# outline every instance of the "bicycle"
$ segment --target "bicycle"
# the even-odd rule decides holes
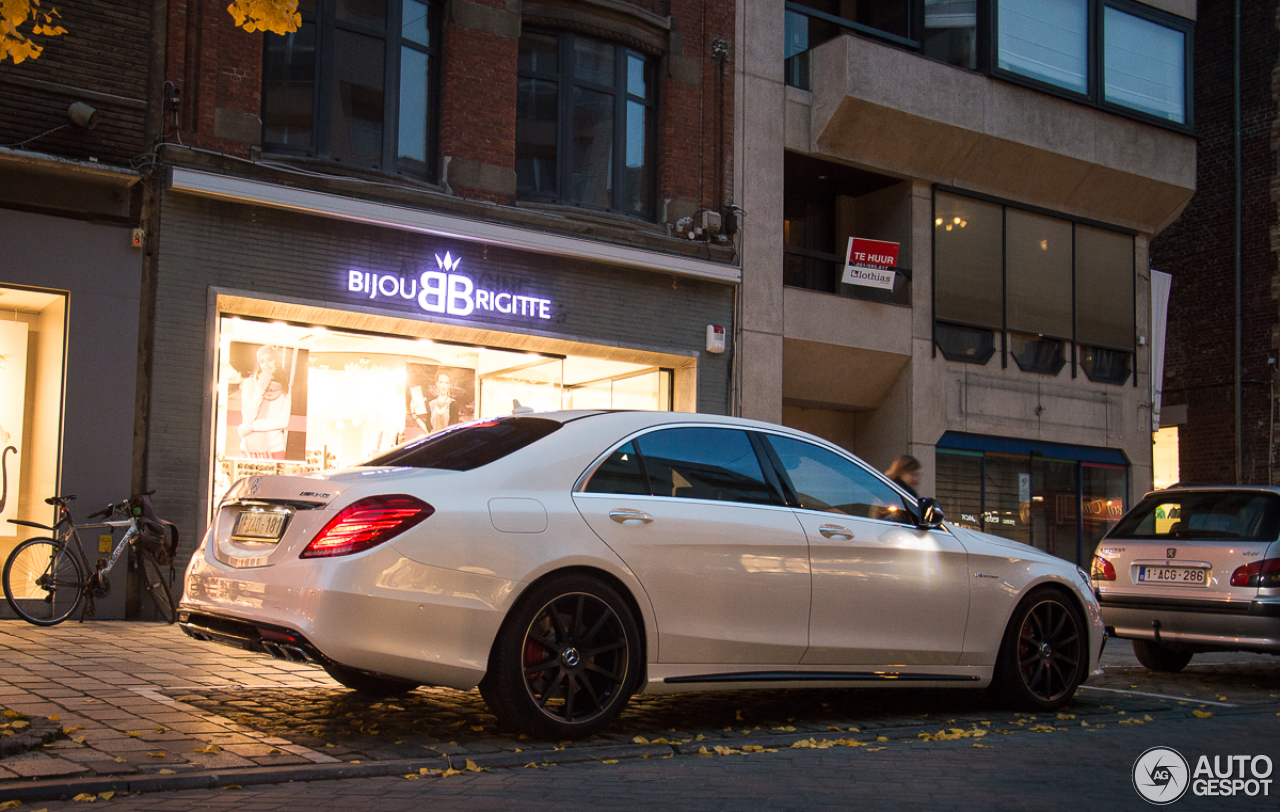
[[[94,601],[110,592],[109,574],[126,546],[131,547],[139,563],[145,588],[162,619],[170,624],[176,621],[176,606],[157,554],[169,560],[172,577],[171,557],[177,545],[177,529],[156,517],[150,505],[148,493],[110,505],[86,518],[90,521],[104,517],[102,522],[79,525],[74,524],[68,505],[75,495],[49,497],[44,501],[58,509],[59,520],[51,527],[34,522],[10,519],[13,524],[49,531],[52,536],[31,538],[20,543],[4,563],[2,581],[4,595],[11,608],[25,621],[40,626],[52,626],[65,621],[80,607],[80,622],[94,615]],[[78,530],[96,528],[128,528],[107,559],[97,558],[91,573]],[[173,530],[172,536],[166,536],[166,527]]]

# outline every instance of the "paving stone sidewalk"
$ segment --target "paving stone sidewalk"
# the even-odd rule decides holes
[[[636,697],[615,728],[584,742],[540,742],[501,730],[476,693],[423,688],[391,700],[371,700],[339,687],[320,669],[190,640],[175,627],[146,623],[94,622],[39,629],[17,621],[0,621],[0,707],[57,721],[67,738],[0,761],[0,801],[32,794],[33,787],[54,798],[58,786],[164,788],[258,771],[259,776],[356,775],[407,769],[409,765],[513,764],[697,752],[704,747],[788,747],[797,741],[843,739],[874,744],[881,736],[897,740],[954,730],[995,734],[1128,726],[1207,713],[1234,713],[1280,705],[1280,660],[1219,655],[1178,675],[1153,675],[1134,664],[1126,646],[1108,654],[1108,674],[1082,689],[1066,712],[1037,717],[1000,710],[974,691],[776,691]]]

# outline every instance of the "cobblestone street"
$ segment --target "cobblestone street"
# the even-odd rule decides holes
[[[1081,763],[1124,779],[1126,801],[1140,802],[1126,782],[1134,758],[1149,746],[1168,743],[1169,736],[1223,746],[1266,732],[1256,750],[1280,761],[1280,752],[1269,752],[1280,717],[1280,668],[1273,658],[1245,655],[1202,655],[1181,675],[1155,675],[1137,666],[1126,643],[1113,640],[1104,661],[1106,673],[1081,689],[1066,712],[1039,716],[1006,712],[975,691],[775,691],[636,697],[616,727],[582,743],[538,741],[499,730],[477,693],[423,688],[392,700],[368,700],[336,685],[320,669],[192,641],[172,626],[102,622],[39,629],[17,622],[0,622],[2,707],[57,722],[65,736],[0,761],[0,800],[21,800],[27,809],[63,797],[109,793],[113,807],[152,808],[146,792],[169,798],[172,790],[245,786],[243,798],[270,797],[281,808],[277,790],[251,788],[275,782],[347,778],[341,793],[364,791],[401,796],[398,780],[420,793],[454,795],[461,787],[485,786],[478,797],[516,792],[522,804],[492,808],[550,808],[556,792],[538,788],[546,778],[514,779],[536,768],[592,782],[593,792],[619,791],[638,780],[726,782],[715,805],[766,779],[782,770],[799,775],[838,765],[843,786],[869,757],[907,770],[916,752],[929,768],[910,780],[927,796],[948,787],[970,793],[1023,759],[1052,761],[1072,787],[1082,779]],[[337,783],[289,785],[299,808],[316,806],[303,799]],[[1110,761],[1093,756],[1097,749],[1127,753]],[[1011,759],[990,760],[987,751],[1008,753]],[[815,799],[836,790],[814,785]],[[209,795],[200,808],[222,808]]]

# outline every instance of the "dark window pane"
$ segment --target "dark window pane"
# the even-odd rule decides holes
[[[649,476],[651,493],[662,496],[756,503],[773,503],[777,501],[765,480],[758,458],[745,432],[731,429],[678,428],[655,431],[634,441],[643,458],[643,465]]]
[[[428,48],[432,44],[431,39],[432,20],[430,7],[425,3],[414,0],[403,0],[401,38]]]
[[[400,97],[398,140],[399,157],[425,164],[427,157],[427,132],[429,101],[429,59],[427,54],[408,47],[401,47]]]
[[[336,19],[340,22],[352,23],[380,30],[385,30],[387,19],[387,5],[386,0],[336,0]]]
[[[574,89],[573,106],[572,175],[572,202],[605,208],[610,207],[613,199],[612,175],[613,171],[614,131],[613,107],[614,96],[578,87]]]
[[[266,52],[263,81],[263,138],[266,143],[281,144],[300,149],[311,149],[313,145],[313,123],[316,56],[316,26],[312,23],[304,22],[296,33],[282,35],[266,34]]]
[[[1010,330],[1070,339],[1072,335],[1072,229],[1070,222],[1008,207],[1006,211],[1006,271],[1007,325]]]
[[[616,46],[605,42],[576,36],[574,40],[574,79],[602,85],[614,86],[615,81],[615,64]]]
[[[908,523],[913,521],[900,494],[889,485],[861,467],[835,453],[814,444],[775,435],[765,435],[780,459],[790,484],[803,509]]]
[[[479,423],[469,423],[447,429],[394,449],[362,464],[366,466],[389,466],[440,469],[467,471],[500,459],[533,443],[561,428],[561,422],[535,417],[505,417]]]
[[[923,50],[926,55],[952,65],[972,70],[977,68],[977,0],[925,0],[925,28],[923,36]]]
[[[1108,101],[1179,123],[1186,123],[1186,96],[1185,33],[1107,6],[1104,13],[1104,97]]]
[[[987,363],[995,352],[994,343],[994,333],[990,330],[936,322],[935,327],[935,337],[939,349],[948,360],[983,365]]]
[[[937,470],[936,476],[937,488],[937,499],[943,508],[948,521],[975,530],[982,530],[981,518],[982,508],[982,452],[948,451],[938,449],[936,454]]]
[[[1134,242],[1132,237],[1107,230],[1080,225],[1075,228],[1077,340],[1081,343],[1132,351],[1135,342],[1134,261]]]
[[[1130,373],[1130,361],[1132,354],[1128,351],[1086,346],[1080,346],[1080,364],[1088,378],[1095,382],[1122,384],[1127,381]]]
[[[518,71],[522,73],[556,74],[559,68],[558,49],[560,40],[554,35],[526,33],[521,35],[519,42]]]
[[[554,195],[558,192],[557,173],[557,86],[555,82],[521,77],[517,83],[516,160],[517,183],[520,190]]]
[[[330,150],[334,158],[375,166],[381,164],[384,105],[385,41],[339,29],[335,35],[335,59],[336,91],[331,104],[332,129]]]
[[[628,100],[626,123],[626,158],[620,207],[630,213],[649,215],[652,211],[651,169],[652,163],[651,110],[638,102]]]
[[[1033,546],[1065,560],[1079,563],[1080,553],[1078,543],[1078,520],[1077,480],[1078,462],[1032,457],[1031,535]]]
[[[1020,369],[1027,372],[1034,372],[1052,375],[1057,375],[1065,364],[1064,346],[1063,341],[1022,334],[1010,334],[1011,354]]]
[[[1003,221],[1001,206],[964,197],[939,192],[935,198],[935,316],[943,320],[996,329],[1003,329],[1002,305],[1003,293],[1002,271]]]
[[[987,453],[985,459],[983,528],[985,532],[1024,543],[1030,543],[1030,506],[1031,488],[1030,457]]]
[[[1000,68],[1080,93],[1088,93],[1088,0],[998,0],[998,64]]]
[[[908,37],[910,33],[909,26],[910,0],[860,0],[854,5],[853,20],[860,24],[902,37]],[[843,10],[849,4],[841,4]]]
[[[644,480],[639,458],[632,443],[627,443],[612,453],[597,469],[583,490],[592,493],[606,493],[640,495],[649,493],[648,487]]]

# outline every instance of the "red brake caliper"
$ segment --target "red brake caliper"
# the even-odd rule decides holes
[[[534,641],[526,641],[524,652],[524,664],[526,668],[544,662],[547,658],[546,650],[542,645]],[[541,671],[527,674],[527,679],[534,680],[541,676]]]

